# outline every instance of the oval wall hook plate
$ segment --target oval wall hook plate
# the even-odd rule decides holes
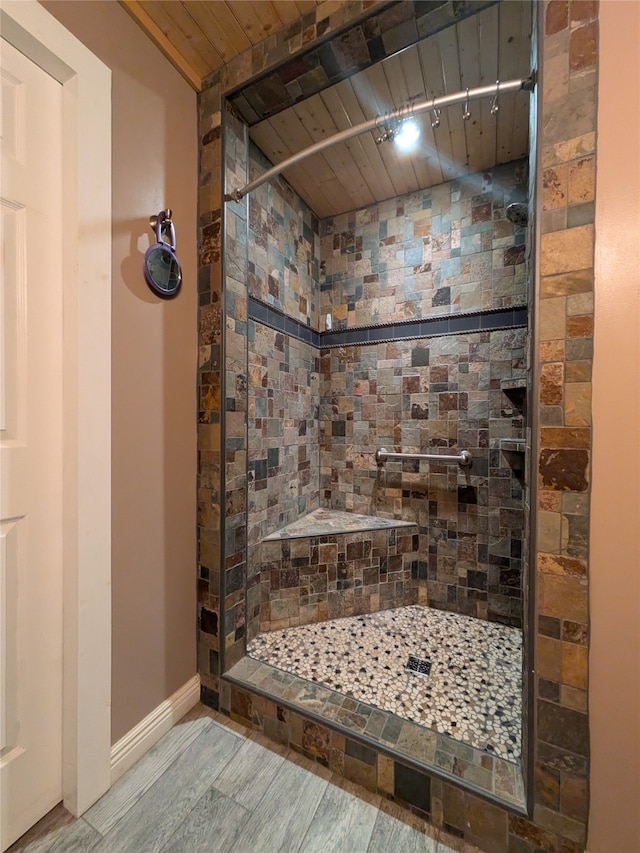
[[[166,299],[175,297],[179,292],[182,281],[182,273],[180,264],[175,253],[176,244],[175,229],[171,216],[171,209],[161,212],[156,216],[150,217],[150,225],[156,236],[156,243],[149,247],[144,255],[143,269],[146,281],[151,290],[160,297]]]

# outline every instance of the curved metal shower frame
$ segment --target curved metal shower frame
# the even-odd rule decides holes
[[[379,129],[381,120],[387,122],[407,117],[407,106],[402,106],[383,116],[378,116],[333,135],[295,154],[268,170],[251,182],[224,195],[226,201],[239,201],[246,195],[283,171],[309,157],[337,144],[369,131]],[[535,85],[534,76],[502,82],[471,89],[466,89],[456,93],[426,100],[413,104],[409,109],[411,115],[437,111],[444,107],[489,97],[496,99],[502,94],[520,91],[532,91]]]

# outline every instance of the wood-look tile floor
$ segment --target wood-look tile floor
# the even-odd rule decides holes
[[[60,804],[11,847],[7,853],[159,853],[313,853],[476,853],[476,849],[440,832],[407,811],[347,781],[286,748],[279,747],[199,704],[150,750],[111,790],[79,819],[74,819]]]

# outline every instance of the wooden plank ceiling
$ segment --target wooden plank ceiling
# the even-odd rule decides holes
[[[323,0],[219,0],[187,0],[183,3],[176,0],[120,0],[121,4],[197,91],[201,91],[203,78],[249,48],[316,7]]]
[[[331,135],[404,104],[510,79],[530,76],[531,8],[527,2],[502,2],[437,33],[423,41],[251,127],[250,137],[274,164]],[[373,133],[365,133],[287,169],[284,176],[321,219],[446,181],[469,172],[478,172],[528,155],[528,92],[500,96],[498,116],[491,116],[489,99],[470,103],[471,119],[463,121],[461,105],[442,110],[440,127],[432,130],[430,114],[420,115],[421,137],[416,153],[401,155],[391,141],[377,145]]]
[[[411,102],[505,80],[529,77],[532,9],[527,0],[503,0],[340,82],[251,127],[250,136],[274,164],[330,135]],[[461,105],[442,110],[440,127],[432,129],[429,113],[418,118],[422,134],[415,154],[400,154],[392,142],[375,145],[374,134],[366,133],[286,170],[285,177],[319,217],[326,217],[446,181],[470,171],[475,172],[528,155],[528,92],[500,96],[498,116],[491,116],[489,99],[470,103],[471,119],[463,122]],[[119,0],[194,87],[199,91],[203,78],[244,51],[316,7],[323,0],[207,0]],[[324,0],[324,6],[336,6],[335,0]]]

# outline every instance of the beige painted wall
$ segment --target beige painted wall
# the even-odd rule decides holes
[[[47,0],[41,4],[112,69],[113,171],[112,464],[113,488],[112,521],[113,586],[112,743],[118,739],[196,673],[196,629],[195,614],[197,278],[196,255],[197,205],[197,96],[116,1]],[[149,216],[168,206],[174,210],[178,254],[183,267],[183,288],[176,300],[159,300],[148,290],[142,275],[142,257],[150,241]]]
[[[589,694],[592,756],[589,843],[590,853],[637,853],[640,849],[640,281],[638,249],[640,230],[640,63],[637,43],[640,36],[640,3],[621,0],[602,0],[599,7],[600,35],[597,194],[596,214],[595,345],[593,397],[594,424],[590,602],[592,633]]]

